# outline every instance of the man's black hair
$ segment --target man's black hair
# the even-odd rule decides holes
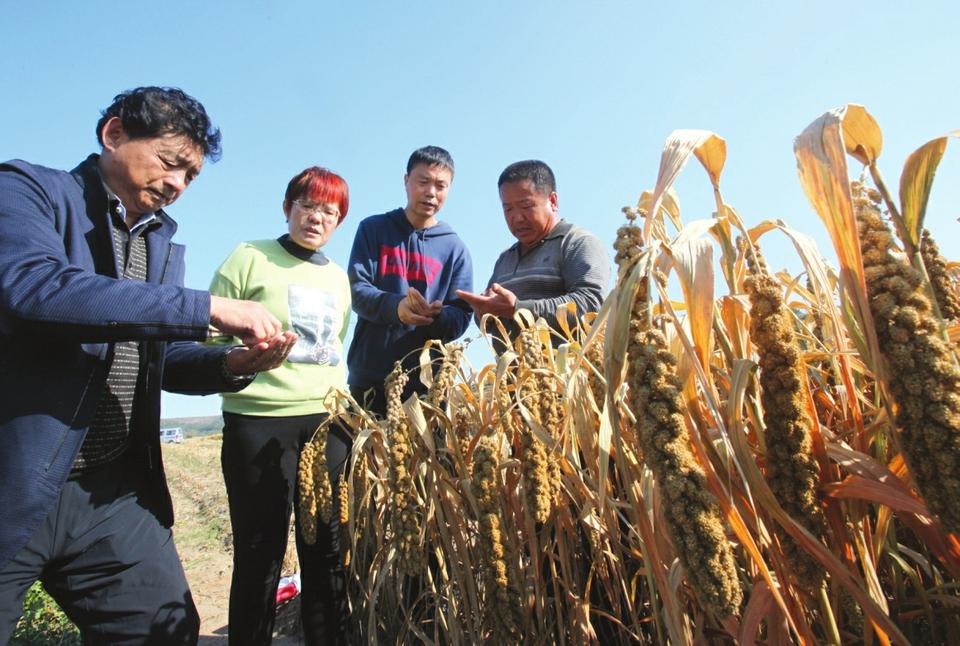
[[[155,137],[170,134],[185,136],[203,150],[204,156],[216,162],[221,154],[221,134],[219,129],[213,127],[202,104],[178,88],[147,86],[126,91],[116,96],[112,104],[104,110],[96,128],[97,138],[102,146],[102,127],[112,117],[119,118],[127,135],[134,139]]]
[[[436,146],[425,146],[414,151],[409,158],[407,165],[406,173],[409,174],[414,167],[420,164],[430,166],[439,165],[448,168],[452,174],[455,172],[454,163],[450,153],[444,149]]]
[[[520,182],[526,180],[531,181],[535,190],[542,195],[548,195],[556,190],[556,180],[553,172],[547,164],[539,160],[526,160],[513,163],[506,167],[498,179],[498,188],[507,183]]]

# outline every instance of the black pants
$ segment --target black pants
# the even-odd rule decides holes
[[[275,614],[275,597],[288,535],[288,525],[297,487],[297,465],[300,450],[327,415],[321,414],[286,417],[266,417],[225,413],[221,461],[228,496],[233,533],[234,561],[229,610],[229,644],[270,644]],[[306,644],[335,644],[344,642],[346,611],[345,574],[340,553],[338,478],[349,456],[352,443],[348,435],[334,424],[328,435],[326,456],[333,492],[334,510],[329,524],[319,523],[316,543],[310,546],[303,541],[297,520],[296,540],[301,570],[301,610]]]
[[[143,470],[123,459],[65,483],[58,501],[32,538],[0,572],[0,643],[7,642],[22,611],[25,593],[37,578],[80,630],[85,644],[197,644],[200,621],[169,528],[162,526],[146,503]]]

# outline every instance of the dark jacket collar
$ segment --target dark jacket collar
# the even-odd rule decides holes
[[[108,197],[97,164],[100,155],[92,154],[70,173],[82,189],[85,203],[86,215],[90,222],[91,229],[87,235],[93,253],[96,272],[109,276],[119,277],[112,238],[108,209]],[[146,237],[147,251],[147,282],[162,282],[171,253],[171,239],[177,229],[177,223],[161,210],[156,210],[156,223],[151,223]]]
[[[100,155],[92,154],[71,171],[71,174],[83,190],[88,214],[106,214],[108,207],[108,197],[97,165]],[[159,229],[164,237],[171,238],[178,228],[177,223],[161,209],[157,209],[156,216],[160,223]]]

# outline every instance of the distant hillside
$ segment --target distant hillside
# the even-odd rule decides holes
[[[222,419],[220,415],[215,416],[199,417],[165,418],[161,420],[161,428],[181,427],[185,437],[198,437],[222,432]]]

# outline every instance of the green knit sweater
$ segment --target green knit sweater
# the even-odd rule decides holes
[[[262,240],[243,243],[237,247],[218,269],[211,282],[210,291],[214,295],[260,302],[280,320],[284,328],[296,332],[300,338],[288,358],[279,368],[259,374],[253,382],[240,392],[223,394],[223,410],[232,413],[263,416],[289,416],[327,412],[324,399],[331,388],[346,389],[346,364],[343,346],[351,311],[351,299],[348,277],[342,269],[319,252],[312,253],[294,246],[288,241]],[[221,341],[235,343],[235,338]]]

